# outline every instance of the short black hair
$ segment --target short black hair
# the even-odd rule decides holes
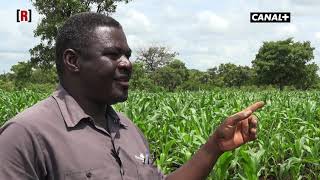
[[[55,50],[56,58],[55,56],[56,67],[58,75],[60,81],[62,80],[63,70],[63,54],[66,49],[70,48],[80,52],[84,52],[86,47],[88,46],[88,42],[93,38],[92,33],[96,27],[103,26],[119,28],[122,28],[119,22],[112,18],[103,14],[96,13],[90,12],[85,12],[76,14],[67,19],[63,25],[58,31],[56,39],[56,45]]]

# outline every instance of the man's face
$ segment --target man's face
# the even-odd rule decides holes
[[[88,98],[98,103],[111,105],[118,102],[122,102],[126,100],[128,96],[128,91],[129,85],[128,85],[132,70],[132,65],[128,58],[131,56],[131,51],[129,47],[123,30],[120,28],[101,26],[102,27],[97,27],[93,33],[93,37],[86,50],[86,52],[81,54],[80,59],[80,77],[84,87],[87,98]]]

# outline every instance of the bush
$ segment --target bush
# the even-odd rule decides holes
[[[45,84],[37,84],[31,83],[27,85],[26,88],[27,89],[28,89],[34,92],[43,93],[50,93],[54,91],[56,89],[57,85],[58,84],[43,83]]]
[[[0,80],[0,89],[4,90],[5,91],[10,91],[14,90],[15,87],[13,82],[12,81],[8,81]]]

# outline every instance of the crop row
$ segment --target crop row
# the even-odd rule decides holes
[[[156,93],[138,92],[131,92],[127,101],[113,106],[118,110],[123,112],[137,124],[142,130],[149,141],[151,149],[156,159],[156,164],[163,172],[168,173],[179,167],[190,158],[195,151],[205,142],[207,138],[219,124],[223,120],[230,115],[239,111],[256,101],[264,100],[266,104],[263,109],[255,113],[259,119],[259,130],[258,140],[249,143],[231,152],[224,153],[219,159],[208,179],[320,179],[320,92],[310,92],[288,91],[281,92],[277,91],[269,91],[253,92],[230,90],[222,90],[224,91],[199,92]],[[0,90],[0,125],[27,107],[48,96],[48,93],[36,93],[32,91],[6,92]]]

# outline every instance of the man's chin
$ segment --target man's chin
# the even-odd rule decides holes
[[[127,100],[128,99],[128,95],[121,97],[118,99],[118,102],[123,102]]]
[[[112,104],[120,103],[126,101],[128,98],[128,93],[126,92],[124,92],[118,95],[114,98],[114,103]]]

